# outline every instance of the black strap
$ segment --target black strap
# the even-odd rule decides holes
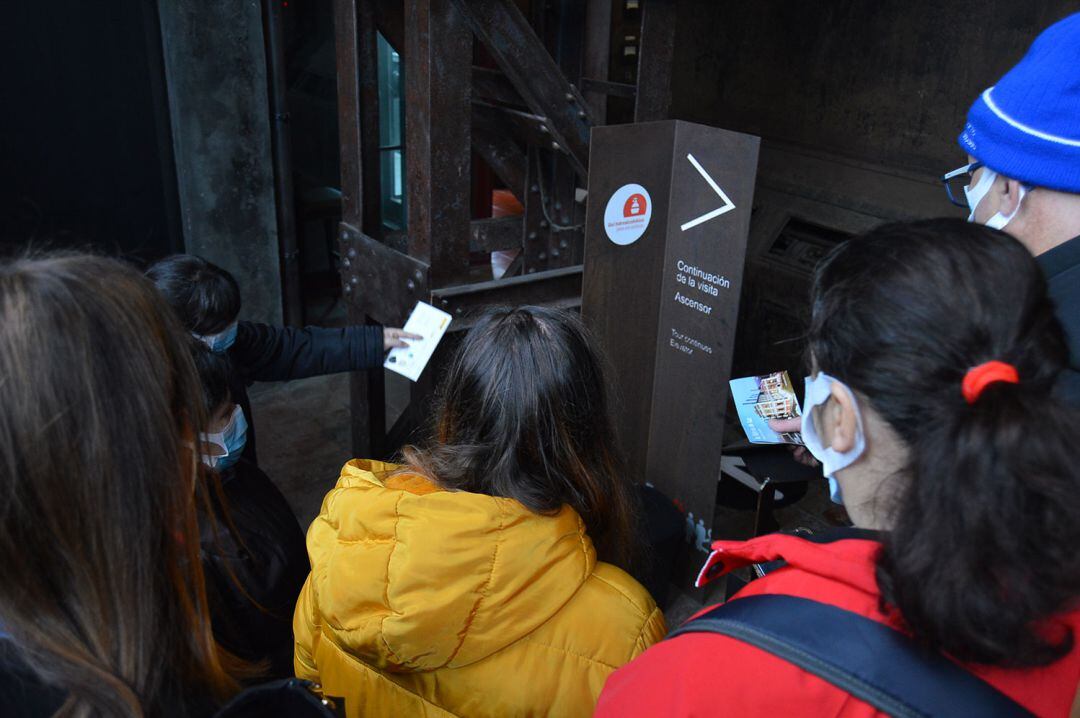
[[[921,650],[909,637],[877,621],[837,607],[804,598],[782,595],[757,595],[730,601],[677,628],[668,638],[695,632],[717,633],[739,640],[768,652],[824,680],[892,716],[906,717],[951,716],[1016,717],[1033,715],[1000,691],[942,656]]]

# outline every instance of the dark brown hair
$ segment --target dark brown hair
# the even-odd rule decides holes
[[[213,703],[236,689],[212,636],[200,560],[195,505],[196,459],[191,449],[204,421],[201,392],[185,335],[170,309],[148,280],[118,261],[83,255],[58,255],[16,260],[0,265],[0,623],[12,638],[19,654],[45,684],[56,686],[69,697],[60,715],[159,715],[166,706],[180,713],[192,695]]]
[[[1053,387],[1069,356],[1039,265],[1023,246],[1005,233],[959,220],[931,220],[882,226],[838,248],[817,269],[809,347],[819,368],[857,390],[907,444],[910,464],[898,480],[888,533],[876,569],[884,607],[896,607],[916,639],[959,660],[1007,666],[1047,664],[1069,651],[1075,638],[1063,627],[1046,623],[1054,614],[1076,607],[1080,594],[1080,486],[1074,449],[1080,414],[1060,402]],[[1021,382],[990,384],[973,404],[966,403],[960,386],[968,369],[994,359],[1015,365]]]
[[[424,450],[406,447],[404,461],[447,488],[515,499],[536,513],[551,513],[568,504],[581,515],[602,559],[627,568],[634,554],[636,504],[632,486],[618,467],[606,388],[599,355],[581,321],[571,313],[538,307],[514,309],[493,309],[483,314],[458,347],[440,387],[435,440]]]

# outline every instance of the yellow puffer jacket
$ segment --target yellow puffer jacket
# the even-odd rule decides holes
[[[567,506],[554,516],[536,515],[514,500],[442,490],[419,476],[392,474],[399,466],[355,460],[345,465],[337,485],[327,496],[306,537],[312,568],[294,614],[296,676],[321,683],[327,695],[344,697],[348,716],[589,716],[608,675],[665,636],[664,618],[645,589],[621,569],[598,561],[579,515]]]

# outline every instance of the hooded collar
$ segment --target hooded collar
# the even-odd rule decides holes
[[[579,514],[565,506],[555,515],[535,515],[517,501],[466,492],[447,491],[414,474],[402,474],[395,465],[355,460],[345,466],[337,487],[329,495],[307,538],[322,624],[342,648],[377,667],[397,671],[421,671],[463,666],[480,660],[526,636],[559,611],[590,576],[596,563],[596,554]]]
[[[875,594],[877,590],[874,568],[883,535],[879,532],[862,529],[848,528],[805,537],[779,533],[764,535],[745,541],[715,541],[712,546],[712,552],[701,570],[697,582],[699,587],[736,569],[754,564],[780,560],[795,568],[848,584],[867,593]]]

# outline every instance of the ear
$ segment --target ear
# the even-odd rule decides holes
[[[1021,183],[1014,179],[1001,177],[1003,181],[997,190],[999,193],[999,201],[998,212],[1006,216],[1011,216],[1017,209],[1021,200]]]
[[[831,448],[840,453],[844,453],[854,448],[856,442],[857,424],[856,408],[850,393],[836,383],[831,386],[831,395],[835,408],[829,419],[831,425]]]

